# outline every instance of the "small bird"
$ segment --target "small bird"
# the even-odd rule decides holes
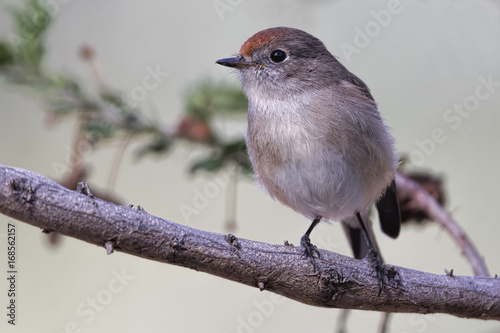
[[[372,240],[371,223],[369,219],[370,208],[375,204],[378,209],[382,230],[388,235],[396,239],[400,230],[400,216],[394,179],[398,161],[394,140],[378,111],[377,106],[366,84],[348,70],[330,53],[319,39],[299,29],[284,27],[275,27],[258,32],[244,43],[236,57],[217,60],[217,64],[237,69],[248,101],[248,126],[246,140],[249,156],[258,181],[273,198],[303,215],[313,222],[300,240],[305,256],[311,259],[316,269],[315,257],[320,256],[317,248],[311,244],[310,235],[315,226],[322,220],[337,220],[342,222],[356,258],[363,258],[368,254],[381,282],[384,270],[382,261]]]

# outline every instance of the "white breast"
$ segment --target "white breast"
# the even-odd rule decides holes
[[[272,197],[311,219],[319,215],[327,219],[340,220],[353,215],[355,211],[365,211],[380,194],[387,184],[386,180],[367,185],[360,175],[360,172],[345,153],[343,148],[345,136],[340,121],[337,126],[332,122],[326,127],[312,120],[311,115],[318,102],[298,95],[284,102],[276,99],[259,99],[251,101],[248,116],[249,124],[247,136],[247,143],[250,157],[259,181]]]

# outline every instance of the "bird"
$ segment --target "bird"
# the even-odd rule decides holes
[[[302,30],[288,27],[275,27],[258,32],[245,41],[236,57],[219,59],[215,63],[237,70],[248,102],[246,143],[249,157],[257,180],[271,197],[306,217],[312,222],[300,241],[304,257],[311,258],[314,268],[319,252],[310,239],[311,232],[322,221],[341,221],[355,258],[369,258],[383,287],[384,266],[373,236],[369,216],[371,207],[376,206],[383,232],[394,239],[399,235],[401,222],[396,192],[395,176],[399,161],[394,139],[380,114],[376,103],[367,85],[339,62],[319,39]]]

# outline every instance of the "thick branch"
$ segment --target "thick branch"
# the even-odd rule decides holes
[[[0,212],[48,231],[53,231],[103,247],[110,253],[115,250],[162,262],[183,266],[270,291],[310,305],[326,307],[359,309],[389,312],[446,313],[462,317],[500,320],[500,278],[453,276],[431,274],[399,267],[388,266],[389,272],[397,272],[388,287],[378,296],[378,282],[369,263],[321,250],[320,269],[314,272],[310,261],[301,258],[301,248],[290,245],[272,245],[194,229],[167,221],[151,215],[144,211],[116,205],[94,198],[85,187],[78,192],[71,191],[33,172],[0,165]]]

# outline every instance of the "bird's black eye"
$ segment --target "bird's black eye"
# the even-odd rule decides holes
[[[271,52],[270,58],[273,62],[278,63],[282,62],[287,58],[287,54],[284,51],[280,50],[275,50]]]

